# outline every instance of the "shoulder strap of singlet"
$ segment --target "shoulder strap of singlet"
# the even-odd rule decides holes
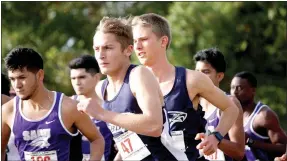
[[[177,80],[179,77],[182,81],[183,79],[185,83],[186,81],[186,68],[182,67],[176,67],[176,76]]]
[[[125,76],[124,81],[125,83],[129,83],[129,77],[132,69],[136,67],[138,65],[131,64],[128,69]]]
[[[56,101],[54,105],[55,106],[54,109],[55,107],[58,111],[58,109],[61,105],[61,102],[60,102],[63,96],[62,97],[63,94],[59,92],[56,92]]]
[[[129,83],[129,76],[132,69],[138,65],[131,64],[128,69],[125,76],[124,81],[125,83]],[[101,90],[102,98],[106,98],[103,96],[105,96],[105,92],[108,84],[108,79],[106,78],[103,82],[102,87],[101,85]]]
[[[103,82],[101,88],[101,92],[103,100],[104,100],[105,96],[106,86],[107,88],[108,83],[108,79],[106,78]]]
[[[79,95],[74,95],[73,94],[72,99],[77,100],[78,96]]]
[[[16,121],[17,117],[17,115],[22,116],[20,115],[19,106],[20,98],[17,96],[16,96],[12,99],[14,99],[13,106],[14,110],[13,108],[14,112],[13,110],[13,118],[14,116],[11,129],[12,134],[13,132],[14,134],[14,129],[15,125],[14,125]]]

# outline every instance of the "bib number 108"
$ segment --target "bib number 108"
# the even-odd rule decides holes
[[[25,160],[34,161],[54,161],[58,160],[57,156],[57,152],[55,151],[42,151],[38,152],[24,152],[25,156]]]
[[[31,159],[33,161],[50,161],[51,160],[49,156],[32,156]]]

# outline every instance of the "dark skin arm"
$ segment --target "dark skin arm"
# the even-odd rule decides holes
[[[244,148],[245,146],[244,141],[245,135],[244,137],[243,120],[243,111],[240,103],[237,98],[233,97],[234,96],[229,96],[229,97],[237,106],[239,110],[239,114],[237,119],[236,121],[228,132],[228,133],[230,140],[224,139],[221,142],[218,147],[221,150],[227,155],[235,159],[236,160],[242,160],[242,159],[244,156]]]
[[[236,160],[242,160],[242,159],[244,156],[244,149],[245,145],[244,138],[245,138],[243,126],[243,111],[240,103],[237,98],[233,96],[229,96],[229,98],[237,107],[239,111],[239,113],[237,119],[228,132],[228,135],[230,140],[224,138],[218,146],[219,149],[229,156]],[[196,139],[202,138],[206,137],[204,133],[200,133]]]
[[[263,109],[255,119],[253,123],[254,131],[255,129],[256,133],[258,128],[263,128],[267,129],[268,135],[272,143],[267,143],[260,141],[254,141],[254,144],[251,146],[255,148],[261,149],[268,152],[280,155],[284,154],[284,153],[286,149],[287,138],[286,134],[280,126],[278,117],[275,112],[269,109],[265,108],[266,109]]]

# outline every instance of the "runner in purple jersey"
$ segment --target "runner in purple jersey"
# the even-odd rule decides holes
[[[94,56],[88,55],[82,55],[70,61],[69,65],[71,82],[74,90],[74,91],[78,94],[71,97],[75,100],[81,101],[79,100],[89,98],[94,98],[98,100],[99,102],[101,101],[96,94],[95,90],[96,84],[100,81],[101,75],[98,64]],[[105,140],[105,150],[104,155],[102,159],[107,161],[115,159],[114,158],[116,153],[114,147],[114,143],[113,139],[112,134],[107,126],[105,122],[92,118],[92,120],[96,125],[99,130],[103,136]],[[82,140],[82,150],[83,158],[84,160],[88,160],[90,156],[90,148],[89,141],[83,135]]]
[[[228,133],[219,145],[219,149],[216,152],[209,156],[204,156],[210,160],[224,160],[228,161],[233,160],[241,160],[244,156],[244,146],[245,148],[244,139],[243,118],[243,114],[241,105],[237,98],[233,96],[229,96],[230,100],[234,102],[237,106],[239,110],[239,114],[236,121],[232,126]],[[223,55],[218,49],[214,48],[208,48],[210,49],[205,49],[197,52],[194,56],[194,60],[196,63],[196,70],[201,72],[207,75],[211,79],[215,86],[219,87],[221,82],[224,77],[224,75],[226,68],[226,63]],[[200,103],[203,108],[205,112],[205,117],[207,121],[207,126],[210,131],[212,131],[217,127],[220,120],[221,115],[221,111],[205,99],[201,97]]]
[[[50,91],[46,89],[43,83],[44,78],[43,61],[40,55],[32,49],[26,48],[15,48],[5,57],[5,63],[11,83],[17,95],[16,97],[4,105],[2,109],[2,145],[1,143],[2,160],[4,160],[6,146],[11,133],[15,135],[15,144],[18,150],[21,160],[29,160],[36,161],[40,160],[47,161],[51,160],[69,161],[70,145],[71,138],[76,134],[78,130],[86,136],[89,140],[93,149],[92,159],[99,160],[103,154],[104,144],[103,138],[91,120],[86,114],[78,112],[77,107],[76,108],[77,102],[63,95],[62,93]]]
[[[236,74],[233,78],[231,84],[231,94],[237,97],[241,104],[243,109],[243,119],[246,139],[246,143],[250,148],[251,152],[254,154],[255,158],[263,161],[268,160],[274,160],[275,156],[281,156],[285,152],[287,140],[287,137],[280,125],[278,117],[276,113],[270,108],[266,105],[261,103],[262,102],[255,103],[254,99],[256,91],[257,86],[257,82],[256,78],[253,74],[249,72],[244,71]],[[249,158],[250,151],[247,148],[246,154],[247,160],[252,160],[252,158]]]
[[[132,23],[134,44],[135,53],[141,64],[147,67],[155,76],[160,86],[161,91],[164,96],[165,106],[168,113],[171,131],[172,140],[166,144],[170,151],[176,156],[178,160],[187,160],[191,161],[199,159],[200,160],[205,159],[200,157],[199,151],[202,151],[204,154],[209,155],[215,152],[222,137],[225,135],[236,120],[238,113],[238,109],[234,103],[228,99],[226,95],[214,85],[208,77],[200,72],[172,65],[168,60],[167,53],[171,40],[171,32],[169,22],[163,17],[153,13],[149,13],[133,17]],[[216,128],[215,131],[208,136],[203,141],[199,140],[194,140],[196,134],[204,131],[202,126],[205,122],[201,114],[202,111],[198,108],[199,97],[205,98],[214,104],[223,111],[220,123]]]

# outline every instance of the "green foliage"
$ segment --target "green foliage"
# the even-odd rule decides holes
[[[75,57],[81,54],[88,53],[93,54],[92,45],[92,39],[97,23],[102,17],[99,13],[98,9],[101,5],[101,3],[93,3],[85,2],[81,3],[77,2],[2,2],[2,9],[3,16],[2,23],[2,32],[3,36],[2,47],[2,58],[13,48],[17,46],[21,46],[30,47],[41,53],[45,63],[45,83],[50,89],[61,91],[69,95],[73,93],[73,89],[71,88],[67,66],[68,62]]]
[[[240,71],[247,70],[256,74],[259,85],[257,99],[269,105],[272,109],[276,111],[286,131],[287,127],[286,116],[286,90],[287,86],[286,73],[287,61],[286,56],[287,52],[286,33],[286,22],[287,14],[286,3],[280,2],[272,2],[268,3],[264,2],[176,2],[170,8],[170,13],[167,18],[171,23],[173,34],[173,40],[169,55],[170,60],[177,64],[185,66],[190,68],[194,68],[193,55],[199,50],[212,47],[217,47],[224,53],[228,68],[225,74],[225,78],[222,83],[222,87],[225,91],[229,91],[230,82],[234,74]]]

